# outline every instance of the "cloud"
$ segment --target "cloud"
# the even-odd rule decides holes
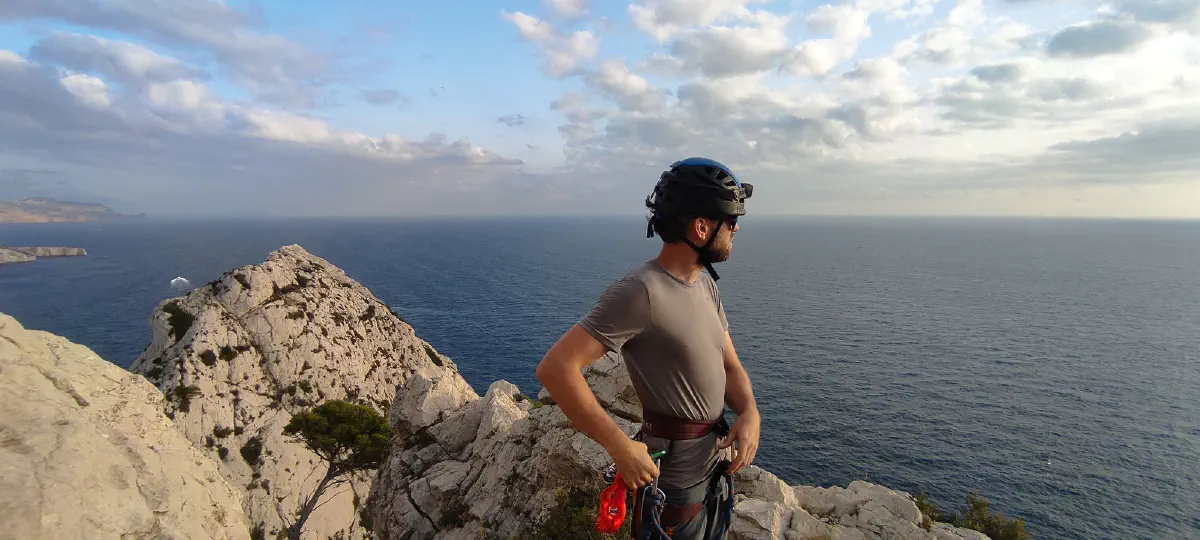
[[[128,0],[120,2],[107,2],[60,0],[9,0],[0,5],[0,21],[23,21],[48,20],[137,36],[168,47],[199,48],[215,60],[221,72],[235,82],[248,88],[261,99],[294,106],[313,107],[324,84],[328,82],[329,59],[293,41],[261,31],[263,25],[247,14],[217,0],[198,0],[187,2],[162,2],[154,0]],[[74,54],[76,62],[87,56],[86,40],[66,41],[50,43],[53,52]],[[124,45],[125,51],[110,51],[96,54],[129,54],[137,45]]]
[[[788,47],[787,28],[791,18],[766,12],[759,12],[746,18],[747,25],[719,26],[682,30],[675,34],[675,39],[671,47],[671,55],[679,60],[679,71],[685,73],[696,73],[711,77],[724,77],[770,70]]]
[[[1134,23],[1123,23],[1115,21],[1096,21],[1068,27],[1061,30],[1053,36],[1047,45],[1046,52],[1052,57],[1090,57],[1123,53],[1131,50],[1150,39],[1152,33],[1142,25]]]
[[[99,73],[110,79],[127,84],[144,84],[185,79],[208,80],[209,76],[206,72],[172,58],[161,55],[141,45],[74,33],[56,33],[37,41],[30,50],[30,59],[53,63],[75,71]]]
[[[393,135],[375,137],[335,128],[312,116],[222,101],[201,83],[182,79],[138,89],[118,89],[91,75],[63,74],[56,67],[10,53],[0,56],[0,144],[7,154],[97,171],[93,184],[118,183],[156,213],[200,210],[199,206],[248,212],[269,201],[274,209],[308,213],[346,211],[364,202],[362,197],[378,197],[397,202],[387,194],[401,186],[410,192],[396,208],[421,213],[423,203],[444,197],[438,191],[474,187],[486,193],[492,181],[532,181],[519,170],[521,161],[503,157],[462,140],[450,141],[436,133],[418,141]],[[185,200],[176,198],[183,192],[190,193]]]
[[[562,17],[573,18],[580,17],[588,13],[588,0],[546,0],[547,3],[556,14]]]
[[[428,213],[490,211],[526,214],[583,211],[585,204],[601,205],[602,211],[642,212],[641,197],[670,162],[688,155],[708,155],[729,164],[768,195],[753,203],[752,212],[1050,209],[1092,196],[1119,200],[1126,186],[1153,186],[1161,201],[1200,191],[1185,182],[1195,181],[1200,166],[1190,152],[1200,127],[1200,52],[1194,47],[1199,28],[1194,0],[1113,0],[1087,4],[1082,10],[1054,3],[994,4],[982,0],[861,0],[810,5],[761,0],[636,0],[610,21],[592,13],[599,4],[543,0],[544,13],[502,11],[496,22],[530,53],[547,80],[528,86],[558,89],[543,100],[550,123],[521,113],[478,117],[471,113],[443,121],[459,126],[469,114],[483,134],[512,156],[440,132],[364,133],[363,103],[388,108],[405,98],[387,86],[392,74],[343,82],[356,99],[354,116],[340,117],[338,110],[309,111],[335,79],[345,76],[345,49],[318,49],[319,43],[279,35],[252,14],[211,0],[171,7],[147,0],[124,0],[120,3],[67,3],[65,0],[0,2],[0,20],[69,22],[71,31],[40,32],[26,55],[0,50],[0,169],[68,171],[98,193],[119,186],[150,210],[252,212],[267,207],[290,213]],[[431,105],[461,108],[473,89],[453,85],[454,93],[429,81],[415,82],[438,98]],[[520,129],[530,140],[512,141],[497,125]],[[427,110],[396,124],[427,120]]]
[[[539,45],[545,58],[543,70],[552,77],[561,78],[578,73],[583,63],[596,58],[601,40],[590,30],[581,30],[568,34],[563,34],[550,23],[536,17],[520,12],[503,11],[502,15],[517,27],[522,39]]]
[[[363,90],[361,93],[362,98],[369,104],[379,106],[387,106],[402,101],[402,97],[398,91],[390,89],[376,89],[374,90]]]
[[[665,41],[683,28],[700,25],[710,25],[727,16],[748,14],[747,4],[760,3],[766,0],[642,0],[629,5],[628,13],[636,27],[660,42]]]
[[[1193,0],[1127,0],[1117,4],[1116,11],[1120,14],[1129,16],[1137,22],[1152,23],[1165,23],[1185,26],[1189,23],[1200,22],[1200,3]],[[1198,27],[1192,25],[1193,31]]]
[[[516,114],[514,115],[505,115],[497,118],[497,122],[512,127],[517,127],[527,124],[528,118],[520,114]]]

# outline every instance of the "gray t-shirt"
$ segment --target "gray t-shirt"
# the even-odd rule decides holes
[[[606,289],[589,313],[579,320],[579,325],[610,350],[620,352],[643,407],[662,414],[696,420],[715,420],[723,413],[726,378],[723,362],[723,351],[728,323],[717,285],[707,273],[701,272],[695,283],[688,283],[665,270],[654,259],[641,264]],[[667,459],[660,466],[660,485],[683,487],[703,479],[717,460],[715,433],[702,438],[673,442]],[[668,441],[648,436],[643,439],[652,451],[666,448]]]

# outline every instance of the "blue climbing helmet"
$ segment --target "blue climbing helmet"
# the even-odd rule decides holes
[[[728,166],[712,159],[700,157],[692,157],[674,162],[669,169],[661,174],[659,181],[646,201],[648,208],[664,216],[705,217],[721,220],[731,220],[746,214],[744,201],[752,196],[753,185],[741,182]]]
[[[702,157],[691,157],[673,163],[670,168],[662,173],[653,191],[646,199],[646,206],[652,211],[647,228],[647,238],[654,237],[654,224],[660,220],[702,217],[718,220],[717,232],[727,223],[734,224],[738,217],[746,214],[745,201],[753,195],[753,185],[741,182],[729,167],[715,160]],[[711,245],[717,236],[715,232],[704,246],[695,245],[685,237],[685,242],[699,253],[700,259],[715,281],[720,277],[713,268]]]

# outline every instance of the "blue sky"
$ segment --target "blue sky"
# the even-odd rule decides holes
[[[1200,218],[1200,161],[1189,148],[1200,140],[1200,4],[1191,0],[1050,1],[1046,0],[864,0],[831,2],[772,0],[540,0],[450,3],[109,0],[0,0],[0,200],[36,196],[88,197],[130,211],[170,214],[368,215],[641,214],[641,201],[663,167],[682,156],[703,155],[727,162],[766,195],[749,207],[764,214],[1079,215]]]

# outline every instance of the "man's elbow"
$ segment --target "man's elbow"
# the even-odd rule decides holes
[[[539,382],[545,387],[550,376],[551,367],[550,362],[550,356],[548,352],[542,359],[536,367],[535,371],[535,375]]]

